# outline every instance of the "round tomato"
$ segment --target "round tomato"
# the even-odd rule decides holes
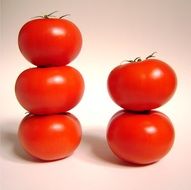
[[[108,126],[107,133],[107,140],[110,147],[114,154],[115,154],[121,159],[127,162],[138,164],[148,164],[153,163],[159,160],[167,154],[171,148],[173,144],[174,140],[174,131],[173,126],[171,122],[168,117],[161,113],[156,111],[141,112],[128,112],[123,110],[116,113],[111,119]]]
[[[18,132],[19,139],[21,144],[26,151],[33,156],[42,160],[55,160],[64,158],[70,156],[78,146],[80,142],[82,133],[80,123],[76,117],[69,113],[63,113],[65,114],[60,114],[45,116],[37,116],[29,114],[23,119],[20,125]]]
[[[80,32],[76,25],[68,20],[59,18],[50,18],[44,18],[32,20],[26,23],[21,29],[19,33],[18,40],[19,49],[25,58],[33,64],[40,67],[49,66],[58,66],[65,65],[69,63],[79,54],[82,44],[82,37]]]
[[[65,112],[71,109],[79,103],[83,94],[84,90],[84,81],[80,73],[75,69],[69,66],[59,66],[61,67],[38,68],[31,68],[26,70],[21,73],[17,79],[15,86],[15,90],[16,96],[19,102],[25,109],[31,113],[36,114],[49,114],[60,113]]]
[[[160,60],[154,59],[147,59],[143,61],[132,62],[120,65],[113,69],[110,73],[108,79],[108,90],[111,97],[115,103],[126,110],[139,111],[154,109],[161,106],[167,102],[171,98],[175,91],[177,83],[176,75],[172,68],[168,65]]]

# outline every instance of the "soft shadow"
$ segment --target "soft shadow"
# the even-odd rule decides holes
[[[10,121],[2,123],[1,123],[0,127],[1,141],[1,148],[0,153],[1,151],[1,157],[6,160],[8,160],[14,162],[20,162],[27,161],[34,162],[38,162],[38,160],[34,158],[24,151],[20,144],[18,139],[17,134],[18,127],[20,122],[18,121]]]
[[[84,159],[91,162],[98,163],[104,165],[110,164],[118,166],[140,167],[143,165],[130,164],[132,163],[125,162],[121,160],[116,156],[113,154],[108,145],[105,136],[106,132],[103,128],[103,130],[97,129],[92,129],[84,132],[81,144],[79,148],[81,148],[86,153],[81,153],[82,159]],[[85,154],[86,154],[86,156],[82,156]],[[87,155],[88,153],[88,157]]]

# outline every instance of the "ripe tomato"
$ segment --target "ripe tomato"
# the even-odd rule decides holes
[[[176,75],[172,68],[168,65],[160,60],[154,59],[145,59],[147,60],[141,61],[128,63],[118,66],[111,71],[109,75],[107,83],[108,83],[108,90],[110,95],[114,102],[124,109],[128,110],[137,111],[141,111],[153,109],[161,106],[167,102],[171,98],[175,91],[177,82]]]
[[[39,68],[31,68],[26,70],[21,73],[17,79],[15,86],[15,90],[16,96],[19,102],[25,109],[31,113],[36,114],[49,114],[60,113],[65,112],[71,109],[78,104],[83,94],[84,90],[84,82],[82,77],[80,73],[75,69],[69,66],[59,66],[61,67]]]
[[[21,144],[26,151],[33,156],[42,160],[55,160],[64,158],[70,156],[80,143],[81,137],[81,127],[79,122],[77,118],[73,115],[69,113],[63,113],[65,114],[60,114],[45,116],[37,116],[30,114],[25,117],[20,124],[18,132],[19,139]]]
[[[82,37],[80,32],[76,25],[69,21],[70,20],[55,18],[50,18],[46,17],[48,18],[37,19],[27,22],[21,29],[19,33],[18,40],[18,44],[21,52],[25,58],[33,64],[37,66],[58,66],[65,65],[72,61],[79,53],[82,45]]]
[[[121,159],[125,161],[137,164],[148,164],[153,163],[159,160],[166,155],[171,148],[173,144],[174,140],[174,131],[173,126],[171,122],[168,117],[161,113],[156,111],[142,112],[144,113],[136,112],[128,112],[123,110],[116,113],[111,119],[108,126],[107,133],[107,140],[110,147],[114,154],[115,154]]]

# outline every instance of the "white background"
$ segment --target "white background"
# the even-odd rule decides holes
[[[141,189],[152,190],[191,190],[191,163],[191,144],[190,107],[191,87],[190,80],[191,64],[190,60],[191,44],[191,27],[190,23],[191,17],[191,0],[185,0],[95,0],[41,0],[1,0],[1,27],[0,88],[0,133],[1,137],[0,152],[0,190],[38,190],[75,189],[90,190],[104,189],[137,190]],[[86,90],[82,101],[70,112],[76,115],[81,122],[83,130],[83,138],[81,144],[72,156],[66,159],[54,162],[37,162],[24,152],[17,141],[17,131],[20,120],[24,117],[25,111],[19,104],[15,98],[14,89],[15,80],[21,71],[33,66],[24,59],[18,49],[17,40],[18,33],[23,24],[34,16],[47,14],[55,10],[59,11],[58,15],[70,13],[69,19],[79,27],[83,36],[83,47],[79,56],[70,64],[81,72],[85,80]],[[144,57],[157,50],[157,57],[170,64],[177,73],[178,81],[178,86],[175,96],[165,105],[158,109],[170,117],[174,124],[176,135],[175,143],[170,153],[158,163],[143,167],[135,167],[123,164],[110,152],[105,139],[105,134],[108,122],[112,115],[120,109],[111,100],[107,92],[106,83],[109,72],[123,60],[140,56]]]

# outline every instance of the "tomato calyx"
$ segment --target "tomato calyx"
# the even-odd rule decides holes
[[[144,60],[140,58],[142,57],[137,57],[133,60],[125,60],[121,62],[121,64],[124,63],[134,63],[143,61]],[[148,55],[145,59],[145,60],[155,57],[155,54],[158,52],[153,52],[152,54]]]
[[[59,11],[55,11],[49,14],[47,14],[43,16],[36,16],[31,18],[42,18],[46,19],[55,18],[61,19],[65,17],[70,16],[70,14],[66,14],[59,17],[54,16],[53,14],[54,14]]]
[[[158,52],[153,52],[153,53],[146,57],[145,59],[149,59],[155,57],[155,54]]]

